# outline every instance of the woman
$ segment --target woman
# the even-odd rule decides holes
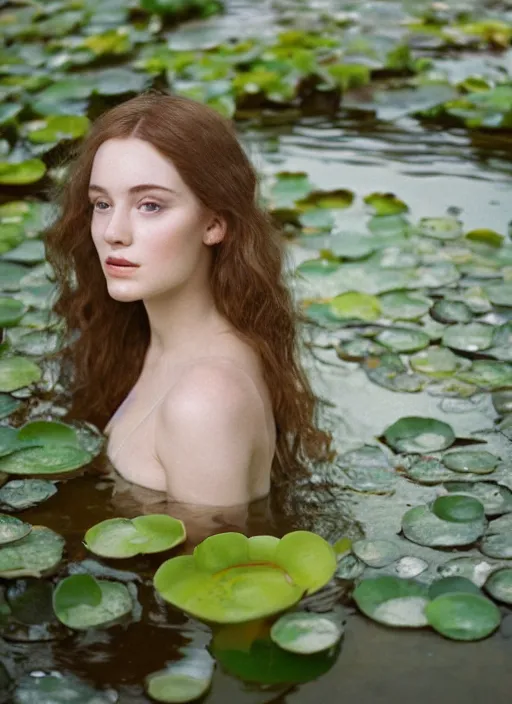
[[[167,493],[173,501],[224,506],[246,503],[269,494],[271,483],[304,473],[307,461],[325,457],[328,436],[314,427],[315,399],[297,358],[296,316],[282,276],[282,249],[279,236],[257,202],[257,176],[227,120],[199,102],[150,90],[100,115],[80,146],[58,198],[62,213],[46,234],[47,255],[55,273],[60,293],[53,309],[65,319],[68,338],[61,354],[71,362],[73,371],[71,416],[87,419],[102,428],[108,436],[107,454],[118,473],[130,482]]]

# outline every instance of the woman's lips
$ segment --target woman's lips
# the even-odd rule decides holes
[[[134,272],[138,269],[138,265],[130,264],[120,264],[114,263],[110,260],[107,260],[105,267],[106,271],[113,277],[128,277],[134,274]]]

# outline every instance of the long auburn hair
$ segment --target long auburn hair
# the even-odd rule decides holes
[[[205,206],[227,219],[227,232],[222,242],[214,246],[210,284],[217,309],[261,356],[264,377],[271,396],[277,431],[277,442],[271,477],[280,482],[305,473],[311,461],[328,459],[330,435],[316,427],[317,401],[299,361],[297,316],[290,292],[283,278],[284,250],[281,237],[268,214],[258,204],[256,172],[238,141],[232,124],[211,108],[190,99],[151,89],[106,111],[95,120],[88,134],[70,155],[65,181],[52,190],[50,196],[61,208],[58,217],[45,231],[46,254],[54,273],[58,290],[52,309],[64,319],[64,339],[58,354],[71,371],[70,387],[71,403],[67,417],[87,420],[102,429],[135,383],[141,371],[150,336],[148,318],[142,301],[118,302],[109,296],[104,276],[90,232],[91,208],[88,199],[88,188],[94,156],[99,146],[108,139],[135,137],[147,141],[174,164],[183,179]]]

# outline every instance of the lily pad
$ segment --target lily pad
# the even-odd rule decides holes
[[[442,323],[469,323],[474,315],[471,310],[466,304],[461,301],[440,300],[435,302],[430,312],[431,317]]]
[[[49,481],[38,479],[28,479],[26,480],[12,480],[0,488],[0,507],[4,510],[8,510],[19,511],[40,504],[58,492],[55,484]]]
[[[40,380],[42,373],[40,368],[33,362],[25,358],[13,356],[14,357],[4,357],[0,358],[0,392],[11,392],[22,388]]]
[[[380,295],[380,301],[383,315],[394,320],[417,320],[427,313],[431,305],[431,300],[418,294],[410,293],[406,291],[397,291]]]
[[[428,623],[424,614],[424,610],[428,602],[427,586],[411,580],[406,580],[391,576],[384,576],[373,579],[366,579],[359,583],[353,593],[353,598],[359,608],[363,613],[379,623],[396,627],[423,627]]]
[[[427,349],[420,351],[410,358],[411,367],[416,371],[437,378],[443,378],[451,376],[455,371],[470,367],[470,363],[466,360],[456,355],[448,348],[432,346]]]
[[[388,328],[377,335],[376,339],[378,343],[397,353],[406,353],[415,352],[428,346],[430,342],[429,336],[425,333],[419,330],[404,328]]]
[[[432,600],[442,595],[450,593],[468,593],[481,595],[482,593],[478,586],[472,581],[464,577],[452,576],[454,577],[444,577],[433,582],[429,588],[429,598]]]
[[[438,632],[449,639],[467,641],[476,641],[488,636],[497,629],[501,621],[500,611],[493,602],[482,596],[466,593],[452,593],[438,597],[426,605],[425,612],[429,624]]]
[[[474,542],[485,532],[485,520],[481,519],[464,522],[457,522],[444,520],[435,515],[427,506],[417,506],[407,511],[402,518],[402,529],[406,538],[421,545],[432,547],[468,545]]]
[[[452,240],[463,236],[463,225],[462,221],[452,217],[447,216],[445,217],[427,217],[421,218],[417,226],[418,232],[420,235],[440,240]]]
[[[459,557],[449,560],[438,567],[438,573],[443,577],[465,577],[479,587],[483,586],[488,577],[496,567],[481,556],[478,557],[472,556],[470,557]]]
[[[0,577],[10,579],[22,577],[40,577],[50,573],[61,563],[64,546],[64,539],[52,530],[43,526],[33,526],[31,532],[25,537],[13,544],[0,548]]]
[[[13,695],[13,704],[111,704],[110,697],[94,690],[87,684],[71,674],[63,674],[56,672],[46,673],[39,670],[25,675],[21,678]]]
[[[394,566],[394,570],[400,578],[409,579],[418,576],[428,569],[429,564],[421,558],[410,556],[404,556],[397,561]]]
[[[495,305],[499,306],[512,307],[512,282],[501,282],[503,283],[492,284],[486,287],[485,290],[491,302]]]
[[[483,504],[476,498],[464,495],[451,494],[447,496],[441,496],[434,500],[431,511],[438,517],[444,521],[465,523],[484,519],[485,512]]]
[[[46,166],[44,162],[38,158],[16,163],[0,162],[0,185],[24,185],[33,183],[39,181],[46,172]]]
[[[332,578],[336,569],[336,556],[332,546],[319,536],[305,531],[295,531],[284,536],[276,547],[272,561],[250,561],[249,552],[252,538],[247,538],[239,533],[225,533],[209,537],[196,547],[193,555],[180,556],[164,562],[155,574],[154,581],[155,588],[165,600],[198,618],[207,621],[221,623],[236,623],[254,619],[280,612],[297,603],[304,593],[311,593],[321,588]]]
[[[148,694],[151,698],[159,702],[172,703],[193,701],[205,695],[211,685],[215,664],[214,660],[205,649],[187,648],[185,657],[181,661],[169,663],[165,669],[148,675],[145,681],[145,687]]]
[[[27,309],[21,302],[11,298],[0,298],[0,327],[4,327],[16,325],[20,321]]]
[[[133,603],[129,590],[123,583],[96,579],[90,575],[72,575],[59,582],[54,592],[53,603],[55,614],[60,621],[70,628],[80,630],[111,625],[132,611]],[[76,583],[79,583],[77,587],[73,588]]]
[[[399,356],[394,354],[389,353],[378,358],[374,357],[370,357],[366,360],[363,368],[369,379],[376,384],[393,391],[399,392],[414,393],[423,389],[427,383],[425,379],[416,374],[409,372]]]
[[[333,298],[330,305],[330,310],[333,315],[339,319],[355,319],[370,322],[378,319],[381,313],[381,309],[379,300],[376,296],[352,291],[341,294]]]
[[[469,494],[477,498],[483,504],[486,515],[495,516],[512,511],[512,491],[506,487],[492,482],[469,482],[449,481],[444,484],[444,488],[451,493],[460,493]]]
[[[29,140],[36,143],[56,143],[66,139],[76,139],[85,135],[90,127],[90,121],[86,116],[66,115],[51,115],[41,120],[37,120],[21,125],[26,133]]]
[[[0,393],[0,419],[3,419],[9,416],[20,408],[23,403],[19,400],[14,398],[7,394]]]
[[[487,556],[499,559],[512,559],[512,533],[508,532],[496,533],[492,533],[485,535],[481,542],[480,547],[481,552]]]
[[[379,568],[385,567],[400,558],[401,552],[400,548],[394,543],[390,541],[378,539],[362,539],[354,542],[352,548],[354,554],[361,560],[370,567]]]
[[[68,445],[60,444],[49,444],[42,447],[32,447],[14,452],[6,457],[0,458],[0,472],[16,475],[32,475],[45,476],[65,474],[73,471],[90,463],[94,457],[89,453],[76,445]]]
[[[485,589],[494,599],[507,604],[512,604],[512,568],[505,568],[496,571],[490,575],[485,584]]]
[[[465,325],[461,324],[453,325],[447,329],[442,338],[443,344],[454,349],[469,352],[475,352],[485,350],[492,346],[494,330],[492,326],[479,323],[470,323]]]
[[[26,523],[15,517],[3,514],[0,514],[0,545],[10,544],[23,538],[31,532],[32,528],[30,524]]]
[[[281,616],[273,625],[270,632],[271,639],[279,646],[289,652],[307,655],[324,651],[336,645],[343,635],[343,628],[341,623],[334,614],[297,611]]]
[[[18,440],[25,443],[33,442],[39,445],[74,445],[78,443],[78,438],[76,432],[73,427],[64,423],[57,421],[31,421],[22,426],[18,431]]]
[[[498,457],[486,451],[453,451],[444,455],[442,459],[443,464],[450,470],[461,473],[466,473],[487,474],[493,472],[500,461]]]
[[[398,452],[423,453],[439,451],[452,445],[455,439],[455,435],[450,425],[436,419],[414,416],[401,418],[384,431],[384,437],[388,445]]]
[[[97,524],[86,532],[84,541],[87,548],[97,555],[112,558],[126,558],[141,554],[155,553],[168,550],[184,542],[186,538],[185,526],[182,521],[165,514],[153,514],[136,517],[132,519],[120,518],[108,519]]]
[[[470,369],[457,373],[457,378],[470,384],[474,384],[480,388],[492,390],[508,386],[512,386],[512,364],[508,364],[504,362],[489,360],[474,360]]]

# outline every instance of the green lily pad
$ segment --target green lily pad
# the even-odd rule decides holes
[[[305,197],[313,190],[313,186],[309,180],[308,174],[304,172],[280,172],[274,175],[276,180],[270,192],[271,203],[273,208],[282,208],[295,207],[295,202]]]
[[[0,419],[6,418],[16,411],[21,407],[22,403],[20,400],[14,398],[7,394],[0,393]]]
[[[455,435],[450,425],[436,419],[414,416],[401,418],[384,431],[384,437],[388,445],[398,452],[423,453],[439,451],[448,447],[455,441]]]
[[[471,230],[465,234],[465,238],[471,241],[481,243],[493,247],[501,247],[504,239],[503,235],[493,230],[485,228]]]
[[[442,347],[432,346],[427,349],[421,350],[410,358],[411,367],[416,371],[437,378],[444,378],[452,375],[455,371],[470,367],[470,362],[456,355],[449,349]]]
[[[36,263],[44,261],[45,257],[45,250],[43,241],[39,239],[31,239],[23,241],[23,242],[3,255],[3,260],[21,263]],[[52,290],[54,286],[48,282],[44,284]],[[22,296],[20,295],[17,297],[22,301]],[[21,281],[22,285],[26,280],[26,276],[25,279]]]
[[[495,305],[499,306],[512,307],[512,281],[489,285],[485,287],[485,291],[491,302]]]
[[[271,639],[280,647],[289,652],[307,655],[324,651],[336,645],[342,637],[343,631],[342,625],[334,614],[297,611],[281,616],[273,625],[270,632]]]
[[[427,383],[425,379],[416,374],[409,372],[399,356],[394,354],[385,354],[379,358],[371,357],[365,361],[364,370],[370,380],[378,385],[393,391],[410,393],[414,393],[423,389]]]
[[[485,520],[480,519],[464,522],[457,522],[444,520],[435,515],[427,506],[417,506],[407,511],[402,518],[402,529],[406,538],[420,545],[431,547],[454,546],[467,545],[473,543],[485,532]]]
[[[359,583],[353,593],[353,598],[359,608],[363,613],[377,622],[396,627],[422,627],[428,624],[424,613],[424,609],[428,602],[427,590],[426,586],[412,580],[406,580],[391,576],[384,576],[373,579],[366,579]]]
[[[125,558],[140,554],[162,552],[178,545],[185,541],[186,537],[185,527],[182,521],[165,514],[153,514],[136,517],[132,519],[116,518],[105,520],[94,526],[86,532],[84,541],[87,548],[98,555],[111,558]]]
[[[449,481],[444,484],[444,488],[451,493],[460,493],[469,494],[477,498],[483,504],[486,515],[494,516],[503,514],[512,510],[512,491],[506,487],[492,482],[469,482]]]
[[[378,539],[362,539],[354,542],[352,548],[354,554],[362,561],[369,566],[375,568],[381,568],[390,564],[400,558],[401,554],[400,548],[394,543],[390,541]]]
[[[429,598],[432,600],[447,593],[468,593],[481,595],[482,593],[478,586],[470,580],[464,577],[453,576],[455,577],[445,577],[437,580],[432,583],[429,588]]]
[[[381,314],[381,309],[379,300],[376,296],[352,291],[341,294],[335,297],[331,300],[330,309],[331,313],[340,320],[345,319],[355,319],[370,322],[378,319]]]
[[[46,164],[38,158],[16,163],[0,162],[0,185],[24,185],[33,183],[39,181],[46,172]]]
[[[22,442],[35,442],[42,445],[71,445],[78,444],[78,438],[76,432],[73,427],[64,423],[57,421],[32,421],[27,423],[18,430],[18,439]]]
[[[508,364],[500,361],[486,360],[474,360],[470,369],[457,373],[457,378],[467,383],[474,384],[480,388],[492,390],[508,386],[512,386],[512,364]]]
[[[0,514],[0,545],[4,545],[12,543],[22,539],[30,533],[32,529],[31,525],[22,521],[15,517],[3,514]]]
[[[430,342],[429,336],[420,330],[405,328],[388,328],[377,335],[376,339],[380,344],[397,353],[406,353],[418,351],[428,346]]]
[[[391,193],[383,193],[375,192],[364,197],[364,202],[371,207],[377,216],[394,215],[400,214],[408,211],[409,209],[407,205],[393,194]]]
[[[481,552],[486,555],[498,559],[512,559],[512,533],[508,532],[502,532],[492,533],[485,535],[481,542],[480,547]]]
[[[442,340],[444,345],[451,348],[469,352],[475,352],[485,350],[492,346],[494,330],[492,326],[479,323],[471,323],[467,324],[458,324],[450,327],[444,332]]]
[[[350,553],[342,557],[339,562],[336,571],[336,577],[340,579],[349,580],[353,581],[362,575],[365,571],[366,565],[354,555]]]
[[[72,575],[59,582],[54,592],[53,605],[56,616],[63,623],[70,628],[78,630],[99,627],[105,627],[114,623],[131,612],[133,607],[133,602],[128,588],[122,583],[96,579],[90,575]],[[98,598],[98,588],[100,593]]]
[[[383,315],[394,320],[417,320],[427,313],[431,305],[431,300],[418,294],[410,293],[406,291],[397,291],[383,294],[379,297]]]
[[[427,456],[419,458],[408,466],[405,467],[405,473],[412,479],[420,484],[433,485],[440,484],[458,476],[446,468],[439,459]]]
[[[28,272],[27,267],[15,263],[4,261],[0,261],[0,291],[12,292],[19,291],[21,285],[20,281]],[[1,234],[0,237],[0,254],[2,250],[1,247]]]
[[[368,256],[375,248],[370,239],[363,234],[346,232],[336,232],[329,238],[329,250],[337,257],[344,259],[355,260],[362,259]]]
[[[466,473],[487,474],[493,472],[500,462],[499,458],[492,454],[486,451],[469,451],[460,450],[444,454],[442,460],[443,464],[450,470],[461,473]]]
[[[512,568],[505,568],[496,571],[490,575],[485,584],[485,589],[494,599],[507,604],[512,604]]]
[[[52,530],[43,526],[33,526],[31,532],[25,537],[13,544],[0,548],[0,578],[15,579],[21,577],[42,577],[54,571],[61,561],[65,542],[63,538]]]
[[[27,309],[21,302],[11,298],[0,298],[0,327],[4,327],[16,325],[20,321]]]
[[[26,132],[29,141],[37,143],[46,143],[59,142],[66,139],[76,139],[85,135],[89,129],[90,125],[90,121],[86,116],[68,115],[51,115],[41,120],[37,120],[21,125]]]
[[[68,445],[60,444],[47,444],[42,447],[32,447],[14,452],[6,457],[0,458],[0,472],[17,475],[36,475],[41,476],[65,474],[73,471],[90,463],[93,457],[90,453],[76,445]]]
[[[329,232],[335,224],[335,220],[332,213],[328,210],[321,208],[314,209],[314,208],[301,213],[298,218],[304,234],[310,234],[315,235],[324,232]]]
[[[345,189],[331,190],[333,191],[314,190],[308,193],[306,197],[300,199],[295,203],[299,208],[304,209],[310,207],[330,209],[344,209],[349,207],[353,203],[355,195],[352,191]]]
[[[58,492],[55,484],[49,481],[38,479],[29,479],[25,480],[11,480],[0,488],[0,507],[4,510],[19,511],[40,504]]]
[[[503,389],[505,390],[495,391],[491,394],[492,403],[497,413],[501,415],[512,413],[512,389]]]
[[[428,562],[420,558],[412,556],[405,556],[396,561],[394,566],[394,570],[400,578],[409,579],[418,576],[427,570],[429,566]]]
[[[157,571],[154,578],[155,588],[165,600],[200,619],[220,623],[236,623],[254,619],[280,612],[297,603],[305,592],[311,593],[321,588],[332,578],[336,568],[336,555],[331,546],[319,536],[305,531],[295,531],[284,536],[276,547],[273,561],[250,562],[249,551],[251,540],[239,533],[225,533],[209,537],[196,547],[193,555],[180,556],[166,561]]]
[[[193,701],[205,695],[211,685],[215,665],[215,661],[206,650],[188,647],[186,651],[186,657],[179,661],[167,664],[166,668],[147,676],[145,682],[145,689],[150,697],[159,702],[172,703]]]
[[[485,514],[484,507],[482,503],[477,499],[473,497],[462,495],[450,495],[446,496],[441,496],[434,500],[431,510],[438,518],[448,521],[465,523],[483,519]]]
[[[494,603],[482,596],[466,593],[453,593],[441,596],[428,603],[425,609],[425,613],[429,623],[437,632],[446,637],[453,640],[472,641],[479,640],[488,636],[497,629],[501,621],[500,611]]]
[[[474,315],[471,310],[466,304],[461,301],[440,300],[435,302],[430,312],[431,317],[440,322],[449,324],[452,323],[469,323]]]
[[[420,235],[440,240],[452,240],[461,237],[463,233],[463,222],[453,217],[446,216],[444,217],[427,217],[421,218],[417,226],[418,232]]]
[[[40,368],[33,362],[25,358],[13,356],[11,357],[4,357],[0,358],[0,392],[11,392],[22,388],[40,380],[42,373]]]

